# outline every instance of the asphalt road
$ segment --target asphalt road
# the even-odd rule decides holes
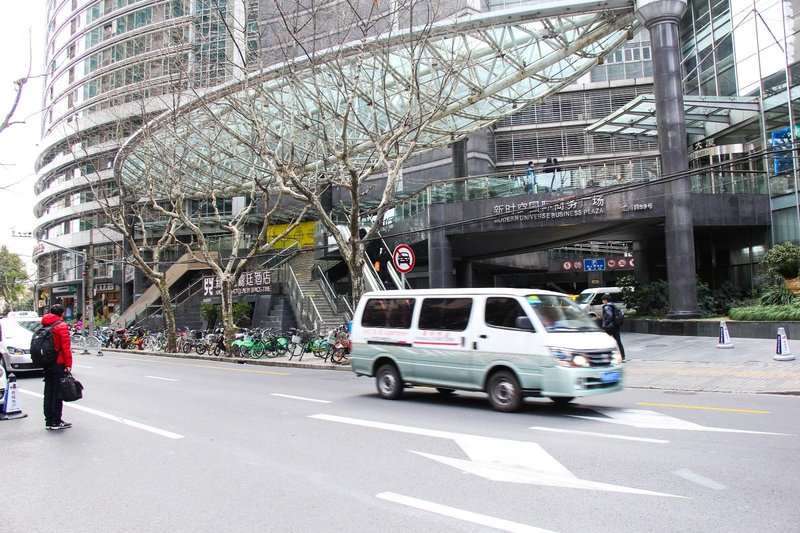
[[[41,378],[24,376],[19,381],[25,419],[0,422],[0,442],[4,467],[0,525],[4,531],[88,532],[103,531],[313,531],[317,532],[474,531],[797,531],[800,515],[796,501],[800,425],[797,396],[701,393],[638,389],[588,399],[563,409],[546,400],[530,399],[519,414],[494,413],[480,393],[444,397],[430,389],[410,389],[399,402],[382,401],[375,395],[373,381],[350,373],[114,354],[103,357],[78,357],[73,372],[86,386],[84,400],[66,406],[64,418],[75,426],[62,432],[45,431],[41,413]]]

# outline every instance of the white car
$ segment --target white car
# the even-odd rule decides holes
[[[41,324],[41,318],[34,311],[19,311],[10,313],[0,320],[0,367],[4,368],[7,373],[17,373],[37,371],[41,371],[41,367],[37,367],[32,363],[30,355],[30,344],[33,333]]]
[[[0,368],[0,412],[2,412],[5,398],[6,391],[8,387],[7,378],[5,371],[1,365]]]

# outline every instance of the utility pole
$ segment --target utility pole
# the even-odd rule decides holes
[[[86,270],[85,284],[86,292],[84,300],[85,304],[84,319],[84,324],[88,318],[89,336],[94,336],[94,277],[93,273],[94,259],[94,254],[93,243],[90,241],[87,255],[85,256]]]

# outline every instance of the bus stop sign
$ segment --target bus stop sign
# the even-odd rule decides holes
[[[394,249],[393,256],[393,263],[396,270],[402,274],[407,274],[415,267],[415,256],[411,247],[405,244],[400,244]]]

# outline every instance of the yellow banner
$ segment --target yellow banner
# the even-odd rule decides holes
[[[282,239],[277,242],[274,248],[279,249],[287,248],[295,243],[300,247],[312,247],[314,244],[314,231],[315,221],[307,221],[299,224],[293,229]],[[287,229],[288,224],[278,224],[269,226],[267,233],[267,240],[270,241]]]

